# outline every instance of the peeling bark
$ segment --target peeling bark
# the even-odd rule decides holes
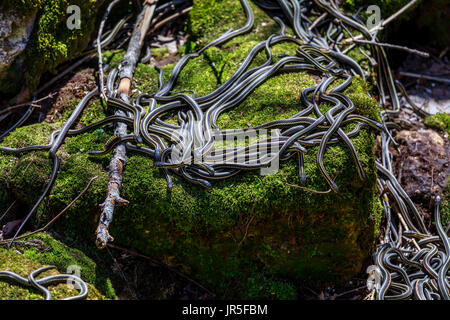
[[[123,177],[123,171],[127,160],[125,144],[121,143],[113,149],[113,156],[108,167],[109,173],[108,192],[105,201],[101,204],[102,210],[98,227],[96,233],[97,238],[96,243],[99,248],[104,248],[108,242],[115,240],[109,233],[109,226],[112,221],[115,207],[130,203],[119,195]],[[145,36],[149,28],[157,1],[147,1],[137,19],[128,47],[127,52],[121,62],[121,69],[119,76],[120,80],[118,92],[123,101],[129,103],[129,95],[131,91],[131,85],[134,72],[139,59]],[[125,123],[117,122],[114,134],[119,137],[123,136],[127,134],[127,126]],[[126,115],[122,110],[116,110],[115,115]]]

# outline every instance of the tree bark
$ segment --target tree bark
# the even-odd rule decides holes
[[[123,171],[127,160],[125,144],[121,143],[114,148],[113,152],[113,156],[108,167],[109,173],[108,194],[103,204],[101,204],[102,210],[98,227],[96,233],[97,238],[96,243],[99,248],[104,248],[108,242],[113,241],[113,237],[109,233],[109,226],[112,221],[115,207],[130,203],[119,195],[123,177]],[[157,1],[153,0],[146,0],[143,8],[137,19],[129,44],[127,51],[121,62],[121,69],[119,75],[120,81],[118,91],[119,96],[124,102],[129,103],[129,98],[131,91],[131,86],[134,72],[140,56],[145,36],[150,26]],[[119,137],[127,135],[127,124],[119,122],[116,125],[114,134]],[[114,114],[124,116],[125,112],[118,110]]]

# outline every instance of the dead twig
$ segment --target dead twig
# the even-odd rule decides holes
[[[239,243],[238,246],[239,249],[242,245],[247,236],[249,227],[252,222],[254,219],[256,215],[256,214],[257,213],[253,214],[249,221],[246,225],[245,232],[243,237]]]
[[[381,22],[376,26],[369,30],[370,33],[374,33],[377,32],[382,29],[389,23],[396,19],[396,18],[402,14],[418,1],[419,0],[412,0],[407,4],[387,19]],[[354,40],[359,40],[363,38],[362,34],[359,35],[355,37],[349,38],[348,38],[342,41],[344,43],[342,44],[347,44],[356,41]]]
[[[0,122],[12,114],[12,112],[9,112],[0,116]]]
[[[422,74],[418,74],[409,72],[398,72],[398,75],[407,77],[416,78],[424,80],[428,80],[433,81],[440,82],[448,84],[450,84],[450,79],[427,75]]]
[[[17,200],[14,200],[12,204],[11,204],[0,218],[0,222],[2,221],[4,217],[5,217],[15,204]]]
[[[324,19],[327,17],[328,13],[326,12],[325,12],[315,20],[308,29],[311,31]]]
[[[138,298],[135,291],[131,289],[130,285],[129,287],[129,282],[122,269],[114,256],[113,256],[108,247],[105,248],[112,259],[115,265],[121,276],[123,281],[124,281],[127,288],[127,289],[132,296],[135,300],[138,300]]]
[[[350,290],[346,291],[342,293],[338,294],[335,295],[335,298],[341,297],[351,293],[357,292],[359,291],[367,288],[367,286],[363,286]]]
[[[114,210],[116,205],[127,205],[128,201],[120,197],[120,190],[123,177],[123,169],[127,162],[125,143],[120,143],[113,149],[113,156],[109,165],[109,177],[107,197],[101,206],[102,210],[98,227],[96,233],[96,241],[98,248],[104,248],[108,242],[115,240],[109,233],[108,229],[113,217]],[[121,62],[119,77],[120,81],[118,91],[119,96],[124,102],[129,103],[129,98],[134,71],[138,62],[143,45],[145,36],[149,28],[156,6],[157,1],[146,0],[143,9],[138,17],[125,55]],[[127,124],[118,122],[115,127],[115,136],[120,137],[127,135]],[[126,116],[125,111],[117,110],[114,115]]]
[[[412,0],[395,13],[385,20],[380,24],[380,28],[384,27],[386,25],[394,20],[402,14],[418,1],[419,0]],[[377,27],[374,27],[374,29],[377,29]]]
[[[56,82],[74,70],[87,61],[95,57],[96,53],[92,53],[86,56],[85,56],[76,62],[66,68],[60,73],[40,88],[33,95],[37,95],[43,91],[48,88]]]
[[[300,189],[310,192],[318,194],[326,194],[331,192],[332,190],[331,188],[326,191],[319,191],[311,189],[306,187],[290,184],[286,183],[286,185]]]
[[[37,108],[40,108],[40,105],[35,104],[37,103],[47,99],[52,98],[57,93],[51,93],[46,96],[36,100],[23,103],[7,107],[1,110],[0,111],[0,115],[5,114],[3,113],[8,113],[17,109],[24,108],[24,107],[33,106]]]
[[[403,46],[390,44],[386,43],[380,43],[375,41],[363,40],[359,40],[355,39],[353,42],[357,43],[366,44],[372,45],[385,47],[398,50],[402,50],[411,53],[422,57],[429,58],[430,54],[426,52],[420,51],[415,49],[411,49],[407,47]]]
[[[153,26],[152,27],[147,33],[147,35],[152,33],[161,27],[181,16],[188,13],[192,10],[192,7],[188,7],[160,21]]]
[[[439,55],[438,58],[441,59],[449,52],[450,48],[450,47],[446,47]]]
[[[90,187],[94,180],[95,180],[99,177],[97,176],[94,177],[90,179],[90,180],[83,190],[59,213],[53,218],[44,226],[43,227],[28,233],[27,234],[16,237],[16,240],[22,239],[37,233],[42,232],[46,230],[57,220],[78,200],[85,194]],[[0,243],[6,243],[10,241],[8,240],[3,240],[5,241],[0,241]]]

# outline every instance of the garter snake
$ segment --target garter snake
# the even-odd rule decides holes
[[[46,287],[51,285],[55,285],[61,283],[70,283],[75,284],[75,287],[79,289],[79,294],[75,296],[64,298],[61,300],[82,300],[87,298],[88,294],[88,288],[85,282],[77,276],[68,274],[51,275],[40,279],[35,279],[38,275],[42,273],[51,269],[56,269],[56,266],[49,266],[40,268],[30,273],[28,279],[25,278],[13,272],[9,271],[0,271],[0,279],[6,279],[19,284],[23,286],[33,286],[45,295],[45,300],[52,300],[52,296],[50,292]]]

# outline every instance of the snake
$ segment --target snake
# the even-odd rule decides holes
[[[344,14],[332,1],[322,0],[303,1],[289,0],[256,0],[255,4],[270,14],[281,30],[253,46],[230,77],[207,94],[199,97],[195,91],[176,90],[177,82],[185,67],[193,59],[199,58],[211,48],[223,45],[232,39],[250,32],[255,25],[255,18],[248,0],[239,0],[246,20],[238,29],[230,29],[195,52],[185,54],[174,66],[166,82],[162,68],[156,66],[158,87],[154,92],[142,92],[129,103],[116,96],[116,84],[119,68],[110,69],[106,83],[106,103],[108,107],[125,111],[123,116],[111,115],[79,129],[72,128],[88,103],[98,92],[97,87],[84,97],[61,128],[50,133],[49,144],[13,148],[0,146],[0,151],[18,154],[34,151],[45,151],[53,161],[53,170],[48,184],[18,230],[11,243],[50,191],[58,173],[60,163],[57,153],[67,137],[79,135],[112,123],[123,122],[131,126],[133,131],[123,137],[111,136],[103,150],[90,150],[89,155],[97,156],[109,153],[119,144],[124,144],[127,150],[152,158],[154,166],[164,174],[169,189],[173,187],[172,173],[193,184],[209,189],[213,188],[213,182],[230,178],[241,172],[267,167],[275,160],[285,161],[297,156],[301,183],[306,184],[305,155],[312,147],[318,147],[315,159],[317,167],[332,191],[339,192],[339,187],[323,164],[327,149],[332,144],[343,143],[350,152],[359,178],[364,181],[366,174],[351,139],[359,134],[362,128],[371,130],[381,136],[380,159],[374,163],[378,174],[377,182],[386,220],[382,245],[377,247],[374,262],[381,270],[382,282],[375,297],[380,300],[420,299],[449,299],[449,286],[447,276],[450,264],[450,245],[448,237],[439,219],[439,199],[436,199],[434,218],[438,235],[433,235],[427,229],[420,213],[393,173],[390,144],[397,145],[391,131],[408,125],[407,121],[400,118],[400,93],[419,116],[429,115],[412,102],[402,84],[394,79],[384,47],[370,45],[370,53],[355,43],[345,48],[344,35],[356,31],[369,40],[376,40],[376,34],[372,34],[358,17],[359,12],[351,16]],[[286,119],[278,119],[247,128],[223,129],[218,125],[220,116],[230,110],[237,108],[260,86],[270,78],[288,72],[306,72],[320,76],[321,82],[301,91],[298,113]],[[375,76],[374,89],[383,108],[375,120],[358,114],[353,102],[345,93],[355,79],[368,82],[367,73],[346,53],[357,48],[366,58],[374,69],[369,81]],[[256,137],[257,141],[240,146],[220,146],[220,139],[229,139],[260,130],[270,130],[270,137]],[[47,268],[30,274],[28,279],[12,277],[33,286],[50,299],[46,286],[57,278],[47,282],[35,278]],[[100,43],[101,48],[111,44],[130,16],[120,20]],[[272,51],[275,45],[288,43],[296,46],[294,53],[275,56]],[[176,6],[184,5],[182,0],[174,0],[156,7],[156,12],[163,14]],[[1,135],[0,139],[24,123],[32,111],[31,106],[19,121]],[[311,22],[311,16],[321,17],[320,23]]]
[[[75,288],[79,289],[79,293],[75,296],[67,297],[61,300],[85,300],[88,296],[88,287],[84,281],[80,278],[74,275],[68,274],[61,274],[48,276],[40,279],[35,279],[38,275],[44,272],[52,269],[56,269],[56,266],[46,266],[33,271],[29,275],[27,279],[13,272],[9,271],[0,271],[0,279],[8,280],[23,286],[36,288],[39,291],[44,294],[46,300],[52,300],[51,292],[47,288],[48,286],[63,283],[69,283],[75,284]]]

